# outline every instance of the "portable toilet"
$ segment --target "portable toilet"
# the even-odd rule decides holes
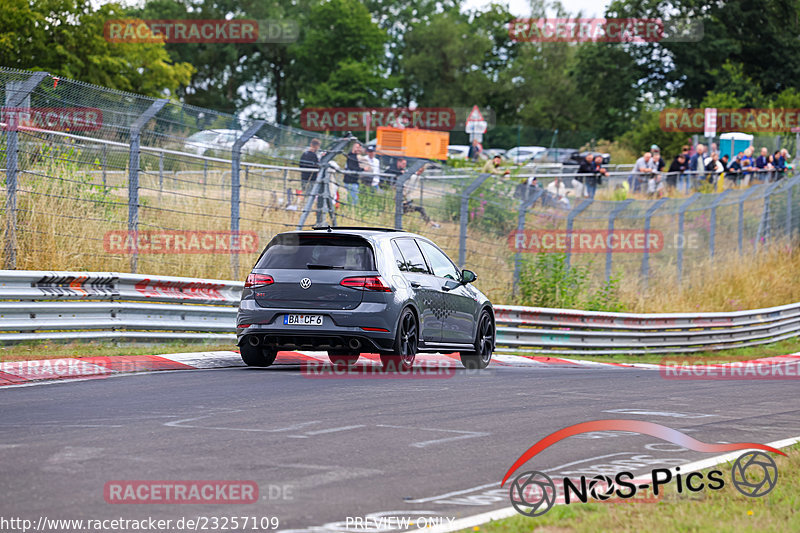
[[[720,134],[719,146],[720,156],[728,155],[730,160],[733,160],[738,153],[743,151],[748,147],[752,146],[754,137],[753,135],[739,132],[732,132],[728,133]]]

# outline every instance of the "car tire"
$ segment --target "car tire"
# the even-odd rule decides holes
[[[328,356],[331,363],[332,364],[337,367],[346,367],[353,366],[358,361],[360,354],[353,354],[352,351],[340,350],[328,350]]]
[[[268,367],[273,363],[277,355],[277,350],[272,348],[253,347],[248,344],[240,346],[240,354],[243,361],[247,366],[262,367]]]
[[[480,315],[474,346],[474,351],[470,352],[461,353],[461,360],[464,367],[468,369],[483,369],[487,367],[491,361],[492,353],[494,348],[495,336],[495,327],[490,314],[487,310],[483,310]]]
[[[409,308],[405,308],[401,314],[398,324],[396,336],[393,350],[391,354],[381,354],[380,357],[384,370],[389,371],[408,371],[412,369],[417,351],[419,340],[419,326],[414,312]]]

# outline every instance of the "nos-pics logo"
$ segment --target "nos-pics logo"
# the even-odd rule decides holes
[[[658,497],[662,486],[674,481],[678,493],[722,489],[726,483],[723,471],[714,469],[705,475],[701,472],[680,473],[680,467],[673,469],[653,469],[649,476],[636,477],[630,472],[618,472],[613,476],[599,475],[589,478],[559,478],[554,480],[544,472],[533,470],[523,472],[515,477],[509,486],[509,496],[513,507],[521,514],[532,517],[540,516],[546,513],[557,503],[571,504],[576,502],[587,503],[589,497],[600,502],[615,498],[625,499],[634,498],[639,491],[650,491]],[[674,429],[655,423],[632,420],[609,419],[580,423],[555,432],[536,443],[519,457],[504,476],[501,486],[525,463],[540,452],[563,439],[583,433],[599,431],[623,431],[649,435],[695,451],[707,453],[721,453],[742,450],[750,450],[738,457],[731,468],[730,481],[739,492],[748,497],[763,497],[775,487],[778,477],[777,464],[765,451],[785,455],[778,449],[760,443],[745,443],[713,444],[702,442]]]

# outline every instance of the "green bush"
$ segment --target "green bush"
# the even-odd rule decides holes
[[[565,253],[541,253],[523,261],[519,279],[520,304],[539,307],[559,308],[619,312],[625,309],[619,299],[619,279],[613,277],[595,288],[590,285],[590,266],[575,265],[567,266]]]

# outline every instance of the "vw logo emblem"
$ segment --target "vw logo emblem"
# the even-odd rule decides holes
[[[310,287],[312,283],[310,279],[308,278],[305,278],[301,279],[300,284],[301,288],[306,289],[310,288]]]

